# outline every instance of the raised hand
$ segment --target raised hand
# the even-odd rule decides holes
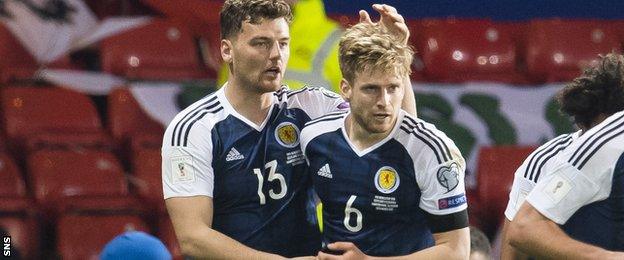
[[[394,7],[389,5],[383,4],[375,4],[371,7],[380,14],[380,20],[376,23],[378,23],[387,30],[387,31],[405,44],[407,44],[408,39],[410,34],[407,26],[404,19],[397,11]],[[371,19],[369,14],[364,10],[359,11],[360,18],[360,22],[375,24]]]

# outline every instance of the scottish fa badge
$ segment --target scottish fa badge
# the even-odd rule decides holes
[[[439,169],[437,175],[437,179],[441,186],[445,188],[447,190],[446,194],[447,193],[453,190],[458,186],[459,182],[459,171],[460,173],[459,166],[455,163],[453,163],[449,166],[444,166]]]
[[[299,143],[299,130],[296,125],[290,122],[285,122],[278,125],[275,131],[275,138],[278,142],[281,145],[288,148],[292,148],[296,147]]]
[[[394,192],[398,187],[400,183],[400,179],[397,171],[393,168],[388,166],[384,166],[378,170],[375,176],[375,185],[378,190],[384,194],[388,194]]]

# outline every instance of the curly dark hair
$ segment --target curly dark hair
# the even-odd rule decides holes
[[[590,128],[596,120],[598,116],[603,115],[608,116],[624,109],[624,56],[613,52],[606,55],[599,55],[599,62],[597,66],[586,69],[581,76],[575,79],[567,85],[558,93],[557,98],[562,112],[573,117],[576,124],[586,129]]]
[[[253,24],[258,24],[264,19],[275,19],[283,17],[289,24],[292,20],[292,12],[290,6],[282,0],[226,0],[220,13],[220,20],[221,38],[226,39],[235,35],[241,32],[243,22],[247,21]]]

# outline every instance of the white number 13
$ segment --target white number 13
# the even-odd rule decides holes
[[[265,164],[265,169],[269,169],[268,181],[272,182],[276,180],[280,183],[280,190],[278,194],[272,189],[269,190],[269,195],[271,199],[277,200],[286,196],[287,190],[286,180],[282,174],[276,172],[277,166],[277,161],[273,160]],[[257,192],[260,200],[260,204],[263,205],[267,202],[264,194],[262,190],[264,179],[261,168],[254,168],[253,172],[258,179],[258,188]]]

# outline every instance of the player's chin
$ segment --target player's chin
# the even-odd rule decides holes
[[[281,78],[277,79],[276,77],[275,79],[267,80],[266,79],[261,81],[259,85],[263,92],[270,92],[277,91],[281,86]]]
[[[377,122],[369,122],[367,128],[370,133],[378,134],[381,133],[385,133],[391,130],[392,126],[392,124],[388,122],[381,122],[383,123]]]

